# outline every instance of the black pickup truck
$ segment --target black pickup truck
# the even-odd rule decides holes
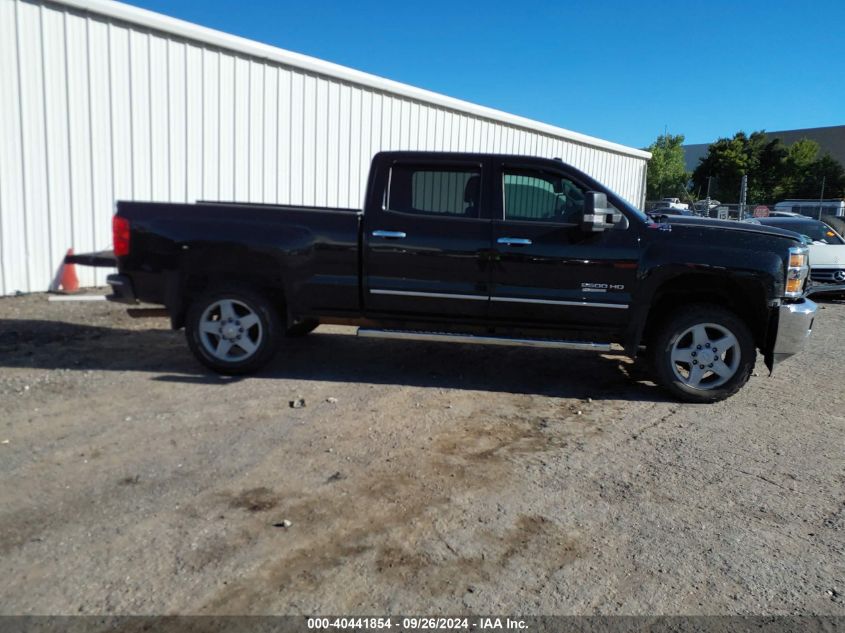
[[[505,155],[409,152],[385,152],[374,156],[363,210],[231,203],[174,204],[119,202],[114,220],[114,255],[120,273],[109,277],[115,302],[163,304],[175,328],[185,327],[190,349],[203,364],[220,373],[251,373],[272,358],[284,337],[307,334],[321,323],[358,325],[358,336],[605,351],[619,343],[631,358],[641,354],[652,361],[654,378],[680,400],[709,403],[732,395],[748,381],[759,349],[769,367],[802,349],[811,331],[817,306],[805,296],[809,254],[795,233],[756,225],[699,218],[645,215],[586,174],[557,160]]]

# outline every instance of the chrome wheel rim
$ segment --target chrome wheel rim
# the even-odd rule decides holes
[[[685,385],[694,389],[707,390],[718,388],[731,379],[739,369],[741,353],[739,343],[734,334],[724,327],[714,323],[701,323],[688,328],[677,337],[671,349],[670,361],[675,377]]]
[[[207,353],[217,360],[228,362],[239,362],[249,359],[257,352],[263,339],[263,330],[260,319],[255,311],[243,302],[232,299],[221,299],[209,305],[203,313],[200,320],[199,335],[201,344]]]

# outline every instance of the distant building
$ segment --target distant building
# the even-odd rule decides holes
[[[818,143],[822,154],[829,152],[833,158],[845,165],[845,125],[836,126],[766,132],[766,136],[773,139],[780,138],[787,146],[805,137]],[[697,144],[684,145],[686,169],[692,171],[698,166],[699,160],[707,155],[709,143]]]

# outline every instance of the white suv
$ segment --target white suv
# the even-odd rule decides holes
[[[831,227],[823,222],[805,217],[769,217],[748,219],[744,222],[776,227],[796,232],[809,238],[810,262],[811,269],[810,278],[816,285],[815,292],[824,291],[819,289],[819,285],[832,284],[839,286],[845,285],[845,240]],[[836,288],[835,292],[843,292],[841,288]]]

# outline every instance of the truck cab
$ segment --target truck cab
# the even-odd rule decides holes
[[[576,330],[589,339],[625,327],[640,258],[639,230],[647,221],[646,216],[632,213],[620,199],[596,192],[594,184],[561,162],[523,157],[455,155],[445,162],[441,154],[393,153],[376,157],[363,221],[364,257],[364,307],[368,317],[425,319],[472,326],[474,321],[485,330]]]

